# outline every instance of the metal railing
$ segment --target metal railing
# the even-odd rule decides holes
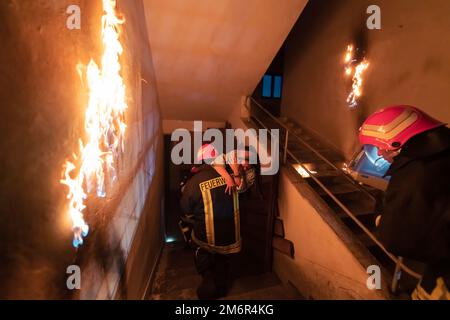
[[[282,150],[283,154],[283,164],[286,164],[288,154],[299,165],[309,176],[345,213],[349,217],[353,220],[374,243],[395,263],[395,269],[391,285],[391,291],[395,293],[397,289],[400,276],[402,270],[417,280],[421,280],[421,275],[414,271],[404,264],[402,257],[397,257],[388,251],[384,246],[368,228],[357,218],[355,214],[334,195],[315,175],[316,174],[312,172],[288,149],[289,136],[293,137],[333,169],[338,175],[343,177],[353,184],[357,188],[373,200],[376,198],[367,190],[337,167],[312,146],[262,106],[253,98],[249,96],[246,100],[245,106],[248,110],[251,118],[264,128],[268,130],[274,129],[267,126],[258,116],[253,107],[262,112],[280,127],[276,129],[284,130],[284,138]]]

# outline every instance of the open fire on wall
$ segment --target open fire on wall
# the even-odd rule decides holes
[[[126,88],[120,74],[121,68],[119,59],[123,52],[123,48],[119,39],[121,26],[126,22],[116,14],[116,0],[103,0],[102,33],[103,53],[100,68],[92,58],[87,66],[78,67],[79,70],[86,70],[79,75],[86,77],[89,95],[87,107],[85,111],[84,132],[85,139],[79,138],[79,154],[74,153],[74,161],[67,160],[64,167],[64,177],[60,182],[70,188],[66,197],[69,201],[67,214],[71,217],[73,234],[73,245],[76,249],[83,244],[83,238],[87,236],[89,228],[84,218],[83,213],[86,208],[86,200],[91,194],[101,198],[106,196],[106,183],[114,183],[117,179],[117,161],[119,156],[124,150],[124,142],[126,129],[125,118],[125,112],[127,108],[126,97]]]
[[[347,103],[350,108],[356,108],[358,104],[358,98],[362,95],[363,75],[369,66],[369,62],[363,57],[359,62],[355,54],[358,49],[355,49],[353,45],[348,45],[346,51],[344,58],[345,68],[345,73],[348,77],[352,76],[352,89],[347,98]]]

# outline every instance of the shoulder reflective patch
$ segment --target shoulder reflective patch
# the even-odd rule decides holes
[[[200,190],[203,192],[207,190],[212,189],[226,185],[226,182],[224,178],[220,177],[219,177],[206,181],[205,181],[199,184]]]

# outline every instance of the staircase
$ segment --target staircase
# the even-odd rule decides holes
[[[289,131],[286,164],[291,171],[298,171],[297,178],[306,181],[309,185],[350,230],[355,236],[368,250],[390,276],[390,280],[395,271],[395,264],[385,253],[337,203],[333,199],[311,176],[312,175],[323,185],[346,207],[353,213],[356,217],[371,233],[375,232],[375,220],[377,215],[376,200],[382,198],[383,192],[366,185],[362,186],[342,170],[345,160],[339,153],[327,146],[316,137],[285,117],[277,118],[273,117],[261,106],[255,106],[256,102],[252,99],[251,110],[252,119],[258,127],[276,128],[280,130],[280,145],[284,142],[287,127]],[[416,279],[403,272],[399,285],[398,295],[392,298],[405,297],[405,293],[410,291],[417,283]],[[408,261],[407,265],[420,272],[423,266],[414,261]],[[300,167],[300,163],[309,170],[310,174]],[[320,156],[305,145],[305,143],[314,149]]]
[[[193,251],[183,243],[179,242],[165,243],[153,281],[152,287],[147,294],[146,299],[153,300],[193,300],[197,299],[196,290],[201,281],[201,276],[197,274],[194,263]],[[235,255],[231,262],[231,272],[233,280],[227,296],[221,299],[228,300],[297,300],[304,299],[300,293],[292,285],[282,283],[275,274],[270,272],[255,274],[251,261],[247,261],[243,255]]]

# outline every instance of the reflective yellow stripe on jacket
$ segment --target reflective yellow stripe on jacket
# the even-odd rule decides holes
[[[436,286],[430,294],[424,289],[422,288],[420,284],[418,285],[410,297],[414,300],[450,300],[450,294],[447,287],[446,286],[444,281],[441,277],[436,280]]]

